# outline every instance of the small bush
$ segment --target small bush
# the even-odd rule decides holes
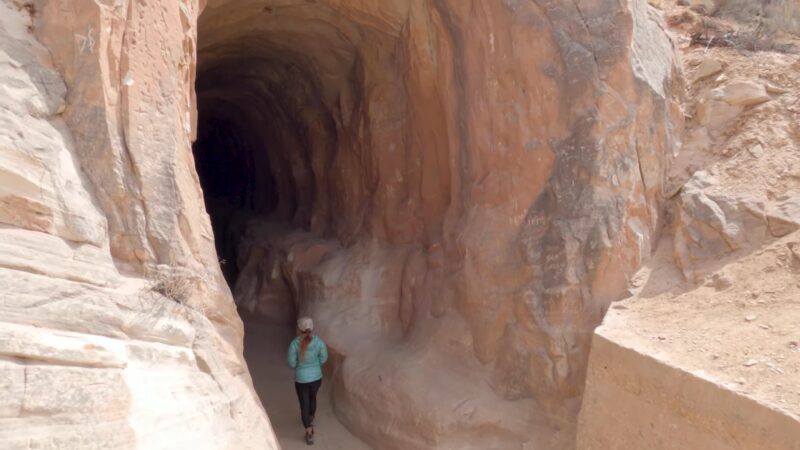
[[[148,288],[150,291],[161,295],[168,298],[177,303],[185,305],[193,293],[195,286],[195,278],[186,275],[177,273],[160,274],[159,276],[149,282]]]
[[[751,32],[729,32],[715,36],[709,36],[702,33],[694,33],[691,37],[691,45],[701,45],[707,47],[730,47],[740,50],[744,50],[756,52],[761,51],[771,51],[788,54],[792,54],[797,53],[797,48],[790,43],[779,43],[762,35],[757,31]]]
[[[761,20],[753,29],[740,29],[736,30],[724,29],[716,21],[703,19],[695,28],[695,32],[691,34],[691,40],[690,45],[694,46],[713,47],[727,47],[751,52],[770,51],[788,54],[797,53],[797,48],[791,43],[778,42],[766,29]]]

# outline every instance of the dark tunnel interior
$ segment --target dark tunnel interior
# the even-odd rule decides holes
[[[210,105],[201,103],[198,109],[198,135],[193,147],[196,168],[203,190],[205,203],[216,239],[216,250],[225,279],[232,288],[239,273],[236,262],[238,241],[248,218],[256,213],[269,214],[277,205],[277,194],[269,163],[266,159],[257,160],[256,153],[263,144],[248,138],[246,130],[232,118],[222,115]]]

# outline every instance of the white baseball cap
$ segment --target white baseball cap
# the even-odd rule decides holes
[[[313,330],[313,322],[311,318],[309,317],[302,317],[297,320],[297,326],[299,330],[304,331]]]

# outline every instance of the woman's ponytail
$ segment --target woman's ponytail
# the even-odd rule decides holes
[[[313,336],[312,335],[311,330],[306,330],[302,332],[302,336],[301,340],[299,360],[303,362],[305,353],[308,347],[311,342]]]

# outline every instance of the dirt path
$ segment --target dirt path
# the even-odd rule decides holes
[[[307,446],[303,439],[303,430],[300,418],[299,407],[294,389],[291,370],[286,363],[286,350],[293,336],[283,328],[251,324],[246,324],[245,345],[245,356],[249,366],[255,388],[269,416],[283,450],[291,450],[312,448],[323,450],[369,450],[368,446],[350,433],[337,419],[332,408],[330,398],[330,384],[323,383],[318,399],[315,429],[316,435],[314,447]]]

